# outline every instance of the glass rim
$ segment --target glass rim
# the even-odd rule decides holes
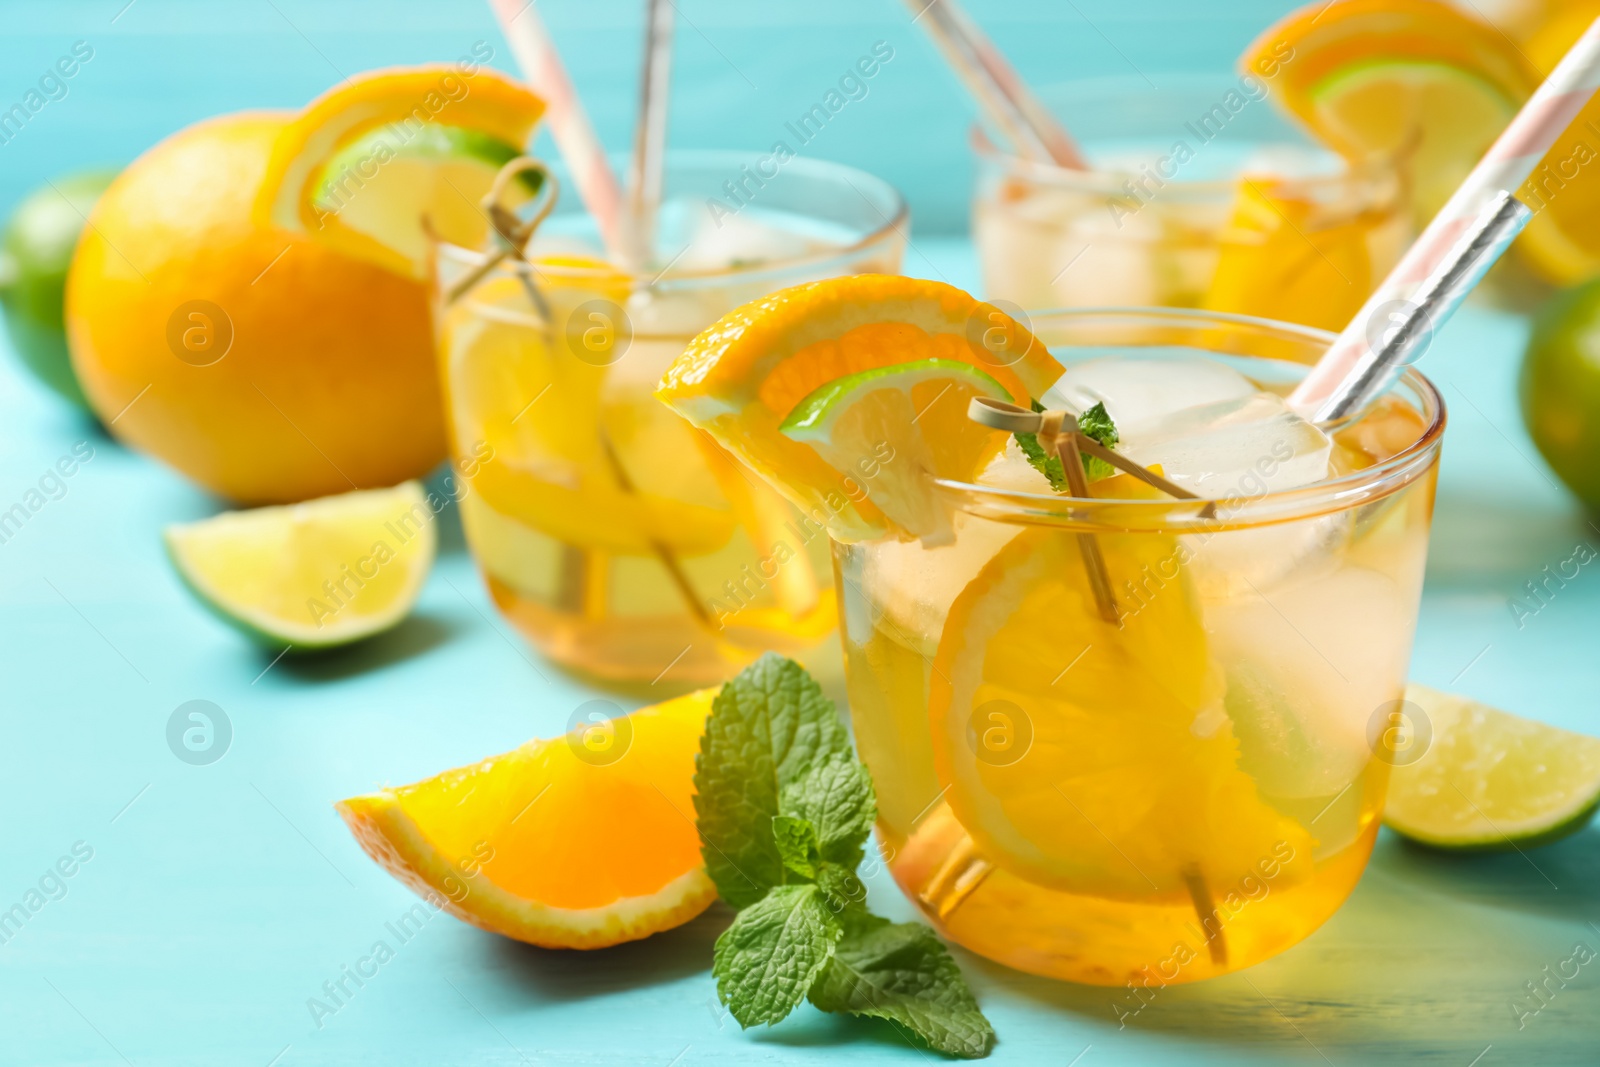
[[[1079,498],[1006,489],[959,480],[934,478],[936,489],[960,510],[999,522],[1065,527],[1096,532],[1215,532],[1253,528],[1351,510],[1394,494],[1422,477],[1437,461],[1447,418],[1445,401],[1435,384],[1411,366],[1397,384],[1410,388],[1421,402],[1422,432],[1404,448],[1369,467],[1299,488],[1259,493],[1221,515],[1205,516],[1206,507],[1229,497],[1182,500],[1166,497],[1155,499]],[[1027,325],[1036,332],[1044,319],[1061,322],[1148,323],[1168,327],[1230,326],[1259,336],[1315,345],[1323,350],[1335,340],[1335,334],[1320,329],[1246,315],[1184,308],[1105,307],[1054,309],[1028,314]],[[1288,362],[1234,353],[1234,358]]]
[[[911,210],[902,192],[887,180],[846,164],[796,155],[783,165],[783,171],[845,183],[883,217],[883,222],[847,244],[802,255],[761,261],[753,265],[701,270],[673,271],[671,264],[650,278],[611,264],[593,267],[564,264],[529,264],[508,257],[490,269],[486,277],[534,273],[548,277],[601,282],[614,286],[625,281],[630,291],[688,289],[738,283],[758,283],[796,273],[828,272],[830,267],[843,267],[873,247],[895,237],[903,239]],[[732,149],[676,149],[667,151],[666,162],[669,176],[676,164],[729,165],[736,174],[739,165],[749,165],[751,152]],[[491,253],[436,240],[434,255],[468,269],[480,267]],[[576,189],[563,179],[560,196],[577,198]],[[869,197],[873,193],[892,209],[886,213]],[[627,157],[612,157],[613,165]]]
[[[1140,176],[1134,171],[1097,169],[1080,170],[1021,156],[1005,148],[992,135],[990,128],[980,120],[970,126],[969,142],[980,163],[1004,167],[1007,171],[1044,185],[1103,195],[1127,195],[1121,183]],[[1403,146],[1359,162],[1339,157],[1343,167],[1335,174],[1275,177],[1272,181],[1289,190],[1306,191],[1349,188],[1370,181],[1394,181],[1397,185],[1396,198],[1403,194],[1401,165],[1410,154],[1412,146]],[[1047,107],[1052,94],[1095,88],[1116,89],[1119,96],[1133,95],[1154,96],[1182,86],[1173,83],[1220,83],[1227,79],[1215,72],[1179,71],[1162,75],[1167,89],[1157,88],[1142,79],[1121,75],[1074,79],[1046,84],[1035,91]],[[1196,199],[1230,199],[1238,193],[1238,178],[1186,180],[1165,179],[1162,195]]]

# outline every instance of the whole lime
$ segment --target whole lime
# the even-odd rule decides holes
[[[115,176],[115,172],[94,171],[70,175],[34,191],[19,204],[0,239],[0,300],[11,342],[23,363],[46,385],[85,409],[89,405],[70,364],[64,324],[64,292],[68,269],[79,237],[91,208]]]
[[[1519,385],[1522,414],[1531,438],[1556,474],[1591,509],[1600,513],[1600,277],[1558,295],[1539,315],[1524,356]]]

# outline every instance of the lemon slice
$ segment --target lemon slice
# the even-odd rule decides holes
[[[515,750],[411,784],[344,800],[335,805],[365,851],[401,882],[458,918],[501,935],[547,947],[594,949],[640,938],[688,921],[711,904],[717,891],[705,872],[694,822],[681,813],[692,810],[694,764],[715,690],[704,690],[614,718],[586,711],[571,734],[528,743]]]
[[[1430,220],[1540,82],[1537,73],[1505,36],[1486,22],[1439,0],[1346,0],[1333,4],[1317,0],[1265,30],[1238,60],[1240,70],[1271,80],[1276,99],[1326,144],[1351,160],[1403,158],[1413,182],[1413,213],[1419,226]]]
[[[1527,848],[1552,842],[1585,828],[1600,806],[1600,739],[1538,723],[1468,699],[1414,684],[1407,688],[1407,701],[1423,713],[1407,726],[1422,755],[1410,762],[1404,758],[1406,750],[1398,748],[1383,820],[1390,828],[1411,839],[1437,848],[1464,851],[1485,851]]]
[[[225,513],[195,523],[170,526],[163,532],[168,554],[185,585],[211,610],[258,641],[303,649],[331,647],[359,640],[397,625],[413,607],[435,556],[434,510],[419,483],[410,481],[392,489],[358,491],[297,504]]]
[[[1003,449],[1006,437],[967,418],[968,403],[975,395],[1010,401],[1012,397],[994,378],[970,364],[955,360],[927,359],[859,372],[827,383],[801,401],[779,427],[787,438],[811,445],[823,459],[842,474],[869,486],[873,501],[892,522],[907,533],[936,543],[950,539],[949,509],[941,506],[925,479],[938,476],[969,480]]]
[[[414,215],[395,231],[371,232],[373,220],[393,216],[378,207],[378,201],[430,193],[429,212],[452,219],[460,209],[448,200],[476,201],[488,187],[458,188],[426,180],[414,194],[405,180],[417,176],[417,167],[465,156],[471,173],[494,175],[488,164],[504,149],[488,146],[492,141],[519,151],[543,111],[543,101],[508,78],[484,67],[469,76],[448,65],[384,70],[351,78],[311,103],[279,135],[262,178],[253,211],[257,224],[308,233],[357,257],[420,280],[427,279],[427,264],[416,241],[421,224]],[[327,183],[344,181],[344,173],[329,166],[340,160],[351,161],[344,151],[376,131],[385,130],[402,164],[399,177],[380,177],[396,159],[379,162],[377,150],[354,176],[376,188],[371,207],[347,222],[342,211],[328,211]],[[471,134],[437,135],[428,131],[448,126]],[[397,150],[421,141],[403,156]]]

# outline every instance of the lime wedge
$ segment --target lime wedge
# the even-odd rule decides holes
[[[1488,851],[1531,847],[1556,841],[1585,827],[1600,806],[1600,739],[1541,724],[1464,698],[1413,684],[1407,689],[1412,738],[1428,740],[1415,762],[1396,760],[1384,820],[1391,829],[1417,842],[1447,850]]]
[[[413,480],[394,488],[353,492],[293,505],[228,512],[195,523],[170,526],[163,532],[168,554],[185,585],[212,611],[259,642],[305,649],[334,647],[367,637],[397,625],[413,607],[436,552],[435,512],[421,486]]]
[[[477,130],[429,123],[414,127],[399,123],[375,130],[347,146],[331,158],[320,178],[313,201],[317,221],[325,223],[332,216],[341,227],[364,235],[405,258],[418,276],[425,276],[430,248],[427,228],[446,242],[473,249],[483,247],[489,224],[479,203],[503,165],[522,153],[514,145]],[[539,184],[534,174],[522,173],[504,203],[513,208],[537,195]]]
[[[864,493],[901,529],[926,541],[942,542],[950,533],[948,508],[940,503],[929,480],[932,476],[970,481],[1004,446],[1006,436],[967,419],[967,407],[974,395],[1010,401],[1012,396],[991,376],[968,362],[934,358],[874,368],[831,380],[803,398],[778,427],[791,440],[811,445],[826,463],[845,477],[845,489]]]
[[[1313,87],[1309,95],[1315,129],[1336,149],[1350,158],[1409,156],[1408,171],[1414,184],[1414,204],[1418,226],[1428,223],[1517,112],[1520,103],[1494,82],[1460,66],[1434,61],[1375,60],[1355,64]]]

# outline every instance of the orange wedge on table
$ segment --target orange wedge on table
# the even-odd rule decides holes
[[[772,484],[842,541],[922,535],[895,524],[873,500],[903,488],[906,480],[924,474],[969,478],[975,471],[914,471],[885,458],[905,452],[886,438],[875,462],[866,458],[846,468],[831,463],[813,444],[784,434],[783,421],[819,388],[865,371],[932,360],[954,361],[975,368],[1021,405],[1043,392],[1063,371],[1040,341],[1003,311],[947,284],[898,276],[859,275],[789,288],[738,308],[698,336],[668,370],[656,395]],[[965,422],[965,410],[944,404],[915,430],[929,440],[942,436],[949,418]]]
[[[688,921],[710,905],[717,893],[702,866],[692,800],[695,759],[715,690],[703,690],[607,721],[585,723],[564,737],[532,741],[513,751],[418,782],[340,801],[336,807],[366,852],[401,882],[455,916],[487,930],[544,947],[593,949],[642,938]]]
[[[1539,75],[1506,36],[1487,23],[1441,0],[1316,0],[1264,31],[1239,59],[1240,69],[1254,73],[1269,71],[1280,102],[1324,143],[1353,161],[1392,158],[1406,160],[1413,185],[1414,215],[1419,226],[1430,220],[1538,85]]]

